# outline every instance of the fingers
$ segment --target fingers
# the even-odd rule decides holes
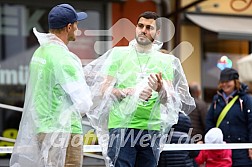
[[[157,81],[158,85],[156,90],[158,93],[161,89],[163,85],[162,74],[160,71],[157,75],[156,73]]]
[[[150,98],[151,98],[152,93],[152,89],[148,87],[144,89],[143,90],[139,95],[139,98],[143,100],[148,101],[149,99]]]
[[[152,89],[158,92],[160,91],[163,85],[162,74],[160,71],[159,73],[154,75],[152,74],[151,73],[149,77],[148,78],[148,82],[149,80],[148,84]]]
[[[162,81],[162,73],[160,72],[157,74],[155,74],[158,82],[161,83]]]
[[[135,91],[135,89],[133,88],[126,88],[125,90],[126,94],[131,96],[134,95]]]
[[[150,74],[149,78],[148,76],[148,82],[149,80],[148,85],[154,90],[158,89],[157,88],[157,82],[158,82],[157,78],[152,75],[154,74]]]

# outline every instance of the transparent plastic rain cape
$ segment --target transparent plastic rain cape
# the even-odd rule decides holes
[[[158,130],[161,137],[159,144],[161,149],[166,141],[164,136],[165,136],[173,124],[177,123],[178,117],[178,113],[182,110],[188,114],[195,108],[195,103],[189,92],[188,84],[179,59],[172,55],[162,53],[159,51],[161,43],[154,42],[152,48],[145,53],[139,53],[136,49],[136,39],[130,42],[129,46],[123,47],[115,47],[84,67],[84,71],[87,83],[90,87],[94,104],[91,109],[87,114],[93,127],[95,128],[105,159],[106,166],[112,167],[116,159],[110,159],[107,155],[108,141],[109,139],[108,128],[123,128],[125,129],[134,127],[133,122],[135,122],[137,117],[145,117],[142,122],[147,122],[144,129],[148,130],[150,134],[155,130]],[[148,75],[161,72],[164,82],[162,91],[159,93],[152,91],[152,96],[148,102],[139,99],[139,95],[142,90],[148,86]],[[135,111],[139,108],[146,108],[151,107],[148,112],[146,109],[147,116],[140,115]],[[116,158],[120,150],[120,147],[122,142],[120,138],[117,138],[115,142],[117,143]],[[127,88],[132,89],[133,93],[126,96],[122,96]],[[157,161],[158,162],[160,151],[153,150]],[[114,92],[119,90],[119,96]]]
[[[65,44],[53,34],[40,33],[34,28],[34,33],[38,39],[40,46],[33,55],[30,65],[29,79],[26,88],[26,92],[25,101],[22,118],[19,129],[19,131],[10,161],[10,166],[15,167],[43,167],[47,166],[62,167],[64,166],[66,154],[66,150],[69,143],[78,145],[81,144],[82,149],[82,128],[81,121],[83,112],[87,112],[92,104],[90,92],[89,88],[86,84],[81,63],[77,56],[70,52]],[[80,134],[80,143],[70,142],[69,140],[72,133]]]

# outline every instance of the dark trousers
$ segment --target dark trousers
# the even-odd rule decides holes
[[[158,160],[159,156],[159,144],[160,138],[159,133],[158,131],[154,131],[134,129],[121,129],[117,128],[119,129],[110,129],[109,132],[109,137],[108,155],[114,167],[136,167],[134,166],[141,167],[145,166],[148,167],[156,167],[157,165]]]

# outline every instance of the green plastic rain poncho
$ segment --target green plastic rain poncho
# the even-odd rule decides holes
[[[193,98],[190,96],[187,81],[180,62],[179,59],[171,55],[162,53],[158,51],[159,47],[155,43],[148,52],[141,53],[136,50],[137,43],[134,39],[129,46],[123,47],[116,47],[110,50],[102,56],[89,64],[84,69],[87,82],[91,89],[94,104],[90,111],[87,114],[91,123],[95,129],[105,158],[106,166],[113,167],[120,149],[120,144],[122,141],[115,141],[118,143],[116,153],[115,159],[110,159],[107,155],[108,141],[109,137],[108,133],[108,129],[121,128],[129,128],[145,130],[149,130],[149,134],[153,131],[160,131],[161,136],[166,134],[173,124],[177,123],[178,117],[178,113],[182,110],[188,114],[195,108],[195,104]],[[159,93],[153,91],[149,101],[142,101],[139,97],[140,92],[146,87],[148,87],[148,77],[150,74],[162,72],[162,77],[164,81],[163,90]],[[119,97],[114,94],[115,89],[121,92],[122,96],[124,94],[123,90],[128,88],[133,90],[133,93],[127,96]],[[160,152],[154,151],[155,156],[158,161]],[[161,150],[165,141],[164,139],[160,144]],[[120,138],[115,139],[120,140]]]
[[[82,125],[81,123],[82,117],[90,108],[92,104],[90,92],[89,88],[86,83],[81,63],[78,57],[68,50],[67,46],[58,38],[54,34],[48,33],[50,34],[39,33],[34,28],[34,32],[41,46],[35,51],[30,63],[30,73],[28,82],[26,86],[25,103],[21,122],[18,135],[10,161],[10,166],[17,167],[34,167],[55,166],[60,167],[64,166],[67,146],[69,142],[69,138],[71,134],[82,134]],[[44,134],[44,139],[42,144],[38,142],[38,134]],[[50,153],[53,147],[60,148],[53,151],[53,153]]]

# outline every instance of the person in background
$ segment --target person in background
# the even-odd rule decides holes
[[[239,82],[239,74],[235,69],[231,68],[226,68],[220,72],[220,76],[217,93],[214,97],[209,110],[206,117],[206,132],[212,128],[217,127],[221,129],[223,133],[223,137],[225,142],[230,143],[252,143],[252,101],[250,96],[247,92],[248,86],[243,83]],[[232,152],[232,157],[233,167],[252,167],[252,149],[233,149]]]
[[[83,12],[76,13],[75,9],[70,4],[61,4],[52,8],[48,15],[49,33],[38,33],[34,27],[34,33],[38,39],[40,46],[34,53],[30,63],[29,78],[26,89],[24,109],[17,139],[13,151],[10,162],[10,166],[37,167],[66,167],[71,166],[78,167],[82,167],[83,153],[83,140],[82,117],[90,108],[92,104],[91,93],[86,83],[80,59],[74,53],[70,52],[67,46],[68,42],[76,40],[76,31],[78,31],[78,22],[87,18],[87,14]]]
[[[189,91],[194,99],[195,101],[196,107],[189,115],[190,119],[191,117],[192,127],[192,136],[190,136],[194,138],[194,143],[196,143],[199,141],[203,140],[204,136],[205,128],[205,122],[208,105],[201,99],[201,89],[199,83],[195,82],[191,82],[190,84],[189,82]],[[194,160],[194,167],[196,167],[198,166]]]
[[[196,107],[189,115],[190,118],[192,123],[192,128],[193,128],[192,132],[192,136],[199,135],[201,135],[202,138],[198,140],[203,140],[205,131],[205,123],[206,115],[208,107],[206,103],[200,98],[201,94],[201,90],[200,85],[196,82],[192,82],[190,83],[189,84],[189,91],[194,99],[195,101]],[[196,140],[195,142],[197,142]]]
[[[193,167],[193,159],[198,155],[199,151],[195,150],[188,151],[186,150],[178,150],[174,151],[162,151],[159,158],[158,167],[178,167],[176,166],[183,167]],[[177,124],[173,125],[169,133],[169,137],[167,143],[165,144],[189,144],[194,142],[192,141],[191,140],[190,134],[191,122],[190,117],[186,115],[182,112],[180,112],[179,115],[179,119]]]
[[[231,167],[232,165],[232,153],[231,149],[227,149],[221,150],[221,149],[219,150],[201,150],[199,154],[195,159],[196,163],[199,165],[204,164],[205,166],[206,167]],[[223,135],[221,129],[217,128],[212,128],[206,133],[205,138],[204,140],[206,144],[222,144],[226,143],[223,141]]]

